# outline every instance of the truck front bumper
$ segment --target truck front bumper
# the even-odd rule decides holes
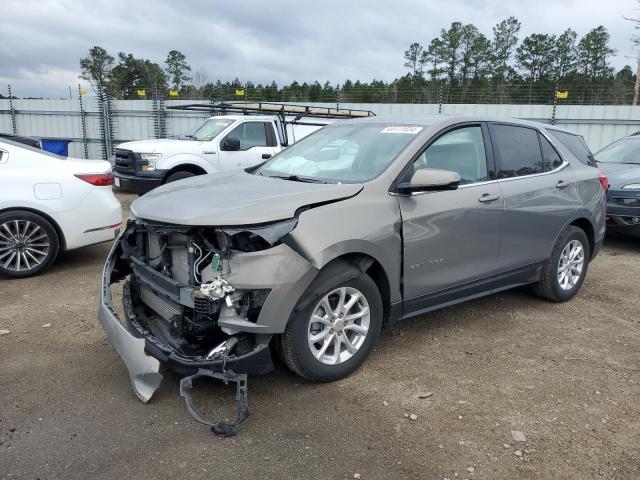
[[[113,171],[113,186],[123,191],[140,194],[141,195],[159,186],[163,183],[164,177],[168,170],[154,170],[132,175],[124,174],[117,171]]]

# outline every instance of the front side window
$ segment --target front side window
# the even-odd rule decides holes
[[[240,142],[240,150],[243,151],[257,146],[264,147],[268,145],[265,124],[264,122],[244,122],[233,129],[226,137],[230,137],[237,138]]]
[[[537,131],[531,128],[508,125],[495,124],[490,126],[498,173],[497,174],[498,179],[538,174],[544,171],[540,145]]]
[[[296,177],[304,181],[316,181],[330,183],[359,183],[366,182],[380,175],[415,138],[426,127],[414,125],[390,125],[375,123],[365,124],[336,124],[325,127],[304,138],[278,154],[261,166],[255,173],[261,175],[279,177]]]
[[[597,162],[614,163],[640,164],[640,139],[634,138],[625,138],[609,145],[596,153],[595,158]]]
[[[447,170],[459,173],[461,178],[460,184],[470,184],[488,180],[487,162],[481,126],[471,126],[457,129],[443,135],[430,145],[419,157],[414,164],[414,170],[426,168]]]
[[[186,138],[201,141],[210,141],[217,137],[220,133],[234,122],[234,120],[214,119],[208,120],[199,127],[191,134],[186,135]]]

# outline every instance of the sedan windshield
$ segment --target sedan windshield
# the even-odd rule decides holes
[[[626,138],[609,145],[594,155],[597,162],[614,163],[640,164],[640,139]]]
[[[235,121],[235,120],[209,119],[192,133],[185,136],[189,139],[203,141],[210,141],[216,137],[225,129]]]
[[[336,124],[321,129],[291,146],[261,166],[255,173],[262,175],[285,178],[289,180],[334,183],[360,183],[368,181],[376,177],[386,169],[424,127],[412,125],[356,124]]]

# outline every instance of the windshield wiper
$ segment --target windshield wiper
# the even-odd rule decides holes
[[[277,178],[285,180],[312,183],[328,184],[329,182],[323,180],[295,175],[282,175],[284,176],[276,175],[267,175],[273,178]]]
[[[197,140],[197,139],[194,135],[188,134],[187,134],[182,135],[186,138],[193,139]]]

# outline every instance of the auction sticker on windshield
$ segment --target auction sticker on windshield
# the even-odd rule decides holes
[[[402,134],[412,134],[414,135],[420,132],[424,128],[417,126],[389,126],[381,130],[381,133]]]

